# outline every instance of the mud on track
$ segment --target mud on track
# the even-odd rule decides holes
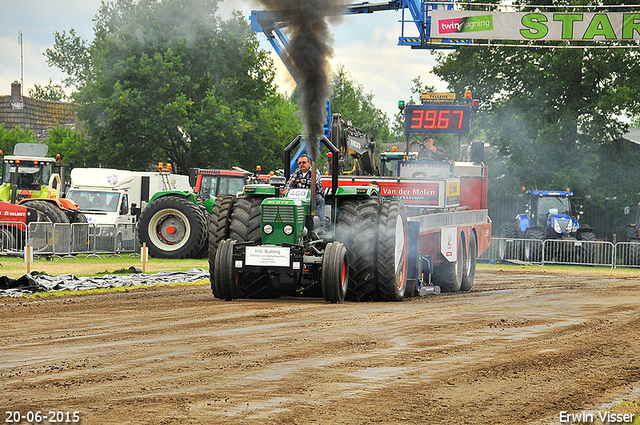
[[[588,410],[638,386],[640,378],[640,280],[637,274],[575,272],[513,267],[485,269],[479,268],[471,293],[433,296],[396,303],[358,303],[328,304],[314,298],[224,302],[213,298],[207,285],[158,287],[121,292],[32,299],[0,299],[0,380],[3,390],[2,413],[9,411],[79,411],[82,424],[125,423],[181,424],[185,423],[326,424],[412,423],[421,424],[501,424],[557,422],[559,412]]]

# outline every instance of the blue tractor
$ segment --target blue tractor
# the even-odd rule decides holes
[[[506,241],[502,246],[501,255],[505,259],[517,259],[528,261],[538,262],[542,260],[542,242],[551,239],[568,239],[578,241],[594,242],[596,238],[593,228],[584,224],[580,224],[581,206],[577,207],[572,203],[573,195],[572,191],[532,190],[524,190],[520,197],[525,199],[525,212],[516,215],[515,220],[503,223],[500,230],[500,237]],[[580,262],[593,260],[585,257],[584,252],[592,256],[593,244],[587,244],[588,250],[577,244],[580,249],[576,250],[570,255],[566,253],[566,258],[580,258]],[[590,196],[586,196],[585,202],[590,202]],[[523,243],[518,241],[520,239],[531,241]]]

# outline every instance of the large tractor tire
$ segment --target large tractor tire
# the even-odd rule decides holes
[[[637,225],[627,225],[625,231],[625,242],[630,242],[629,244],[624,246],[624,253],[623,251],[625,265],[631,265],[635,266],[640,265],[640,240],[638,237]]]
[[[22,203],[21,205],[30,207],[36,210],[37,218],[37,222],[42,222],[59,223],[68,224],[69,220],[64,211],[58,207],[55,203],[41,200],[32,200]]]
[[[12,230],[17,233],[17,229],[15,230],[8,226],[4,228],[0,228],[0,250],[5,251],[14,251],[18,249],[18,244]]]
[[[440,286],[442,292],[458,292],[461,288],[464,271],[465,255],[465,251],[464,242],[461,237],[458,237],[457,256],[457,261],[451,262],[446,262],[434,267],[433,281],[434,285]]]
[[[363,301],[370,301],[378,299],[378,290],[375,273],[376,257],[376,249],[378,237],[378,215],[380,210],[381,198],[377,197],[348,199],[343,202],[338,212],[336,223],[336,237],[338,241],[344,243],[347,249],[349,257],[349,284],[346,298],[350,300]]]
[[[140,243],[146,242],[151,256],[158,258],[169,258],[174,259],[193,258],[201,249],[206,240],[206,218],[198,206],[187,198],[176,196],[165,196],[157,199],[147,205],[141,213],[137,228]]]
[[[475,276],[476,267],[477,263],[477,239],[475,234],[472,230],[469,234],[469,246],[465,260],[462,281],[460,291],[468,291],[472,288]]]
[[[500,260],[511,260],[516,259],[516,244],[514,240],[513,240],[516,236],[516,223],[511,221],[502,223],[499,233],[500,242],[498,247]]]
[[[236,198],[230,218],[229,233],[229,237],[234,240],[239,242],[252,241],[256,243],[261,243],[261,204],[264,198],[259,196],[240,196]],[[266,272],[246,272],[239,275],[238,280],[239,298],[255,298],[259,299],[270,298],[277,298],[279,295],[279,283],[277,279],[271,276]]]
[[[222,241],[229,238],[229,232],[231,215],[236,198],[235,195],[220,195],[216,200],[211,213],[208,228],[208,253],[212,294],[218,298],[213,282],[214,270],[214,264],[216,252],[219,246]]]
[[[326,245],[322,266],[322,293],[325,301],[336,303],[344,301],[347,292],[349,276],[348,256],[346,248],[342,243],[336,242],[332,242]]]
[[[595,242],[596,240],[596,234],[590,231],[578,233],[577,240],[583,242],[580,246],[576,246],[576,258],[577,262],[582,264],[589,265],[594,265],[596,258],[596,252],[597,250]]]
[[[56,224],[56,223],[69,224],[69,219],[63,210],[58,207],[58,205],[52,202],[41,200],[30,200],[20,204],[31,208],[36,211],[36,221],[40,222]],[[56,243],[60,240],[58,232],[49,233],[50,231],[43,227],[39,227],[31,234],[29,238],[35,252],[46,251],[50,249],[53,237]]]
[[[233,247],[237,241],[228,239],[221,242],[215,254],[213,270],[211,276],[211,282],[213,291],[216,297],[228,301],[238,298],[239,294],[237,274],[234,269],[233,258]]]
[[[195,254],[194,258],[200,259],[203,258],[208,258],[209,247],[208,244],[208,228],[205,234],[205,239],[203,244],[200,250]],[[196,198],[196,201],[200,209],[202,214],[205,219],[205,223],[208,227],[210,216],[201,198]]]
[[[407,231],[406,212],[403,202],[395,199],[383,201],[379,216],[377,249],[376,253],[377,283],[380,299],[384,301],[400,301],[404,298],[407,285]]]
[[[540,263],[543,259],[543,247],[545,236],[545,230],[538,228],[529,228],[525,231],[524,252],[524,262]]]

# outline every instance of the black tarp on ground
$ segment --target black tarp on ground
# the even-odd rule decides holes
[[[204,270],[194,268],[185,272],[160,272],[152,275],[139,273],[127,276],[111,275],[92,277],[79,277],[69,274],[57,276],[35,275],[28,274],[16,279],[6,276],[0,277],[0,296],[14,296],[29,295],[40,291],[79,290],[101,288],[128,287],[155,284],[166,284],[180,282],[191,282],[199,280],[209,279],[209,272]]]

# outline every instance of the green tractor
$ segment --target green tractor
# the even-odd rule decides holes
[[[166,184],[165,189],[154,194],[142,210],[138,209],[139,219],[137,225],[138,239],[148,245],[150,256],[158,258],[201,258],[206,257],[208,251],[207,236],[207,228],[212,210],[218,196],[225,194],[235,194],[242,191],[245,184],[249,181],[254,181],[260,178],[256,171],[255,175],[248,171],[239,169],[229,170],[191,169],[190,174],[191,185],[195,189],[191,192],[169,189],[170,185]],[[164,169],[162,163],[158,170],[169,175],[170,169]]]
[[[288,179],[287,166],[285,177],[273,177],[270,184],[251,184],[246,186],[241,196],[222,195],[217,199],[212,212],[209,230],[209,254],[211,286],[214,297],[226,300],[241,298],[274,298],[283,295],[298,295],[321,296],[328,302],[337,303],[346,299],[362,301],[378,300],[397,301],[404,299],[407,283],[407,220],[403,202],[396,199],[383,199],[375,186],[354,186],[338,187],[339,161],[332,161],[332,189],[326,196],[328,216],[324,224],[312,212],[311,191],[307,189],[290,189],[285,196],[281,196],[281,189]],[[305,138],[299,135],[285,150],[285,164],[289,164],[291,153]],[[335,159],[340,151],[324,136],[320,141],[328,148]]]

